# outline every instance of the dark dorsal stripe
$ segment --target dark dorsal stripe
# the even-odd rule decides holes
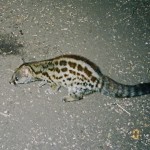
[[[88,59],[84,57],[76,55],[70,55],[72,54],[68,55],[63,55],[53,58],[52,60],[63,58],[72,58],[73,59],[82,61],[91,66],[91,68],[93,68],[100,76],[101,74],[101,72],[98,66],[92,62]]]
[[[71,55],[62,55],[51,59],[39,61],[32,62],[24,63],[24,65],[30,65],[31,64],[36,66],[37,64],[37,68],[39,64],[40,66],[42,62],[43,63],[55,60],[55,65],[58,65],[58,63],[57,59],[64,58],[72,58],[73,59],[82,61],[90,66],[91,66],[91,69],[92,67],[94,71],[95,69],[95,73],[96,71],[99,75],[103,75],[102,74],[98,66],[92,62],[88,59],[84,57],[77,55],[69,54]],[[61,60],[60,65],[65,66],[67,62],[66,61],[62,61]],[[75,67],[75,64],[69,64],[73,67]],[[79,65],[78,67],[79,71],[81,68]],[[83,67],[82,70],[84,69]]]

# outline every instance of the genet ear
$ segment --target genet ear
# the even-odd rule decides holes
[[[21,73],[25,76],[27,77],[30,76],[31,72],[31,68],[28,66],[23,65],[21,69]]]

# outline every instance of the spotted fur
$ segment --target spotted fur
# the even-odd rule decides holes
[[[56,91],[57,90],[62,86],[67,88],[68,90],[68,95],[63,98],[64,101],[71,101],[83,99],[83,96],[96,92],[99,92],[105,95],[121,98],[126,97],[132,97],[139,96],[147,94],[150,94],[150,83],[146,83],[134,85],[124,85],[115,81],[108,77],[102,74],[98,66],[86,58],[80,56],[74,55],[61,55],[63,56],[59,56],[52,59],[40,61],[32,62],[22,64],[19,68],[16,69],[11,79],[10,83],[17,84],[22,84],[29,83],[35,81],[43,81],[49,84],[52,90]]]

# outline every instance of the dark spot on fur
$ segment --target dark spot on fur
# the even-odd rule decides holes
[[[69,74],[64,74],[65,79],[68,75]]]
[[[49,68],[50,71],[53,71],[53,68]]]
[[[54,74],[53,76],[54,80],[56,77]]]
[[[84,81],[84,79],[80,78],[78,79],[81,80],[83,83]]]
[[[79,77],[77,79],[81,81],[83,81],[83,79]]]
[[[72,62],[69,61],[68,63],[71,68],[75,68],[76,67],[76,63]]]
[[[62,72],[66,72],[67,70],[67,68],[62,68],[61,70]]]
[[[50,82],[51,81],[53,80],[51,78],[47,72],[44,72],[41,74],[49,78]]]
[[[44,72],[41,74],[47,77],[49,77],[48,73],[46,72]]]
[[[70,79],[72,78],[67,78],[68,81],[72,80]]]
[[[93,76],[92,75],[91,81],[94,82],[98,79],[97,78]]]
[[[78,71],[82,71],[83,69],[81,65],[79,63],[78,65]]]
[[[59,73],[60,73],[60,69],[59,68],[55,68],[55,71]]]
[[[89,81],[88,80],[84,75],[81,75],[83,80]]]
[[[80,76],[80,73],[77,72],[77,75]]]
[[[83,86],[86,86],[88,84],[85,82],[84,81]]]
[[[58,61],[55,61],[55,65],[58,65]]]
[[[89,85],[92,89],[94,86],[94,84],[93,86],[90,82]]]
[[[70,73],[75,75],[77,73],[75,71],[71,70],[69,70]]]
[[[89,78],[92,74],[92,72],[87,69],[87,66],[86,68],[85,66],[84,71],[87,75]]]
[[[63,60],[61,60],[59,64],[61,65],[59,66],[66,66],[67,62]]]

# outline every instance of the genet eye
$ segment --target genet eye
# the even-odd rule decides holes
[[[20,80],[19,79],[16,75],[15,80],[16,81]]]

